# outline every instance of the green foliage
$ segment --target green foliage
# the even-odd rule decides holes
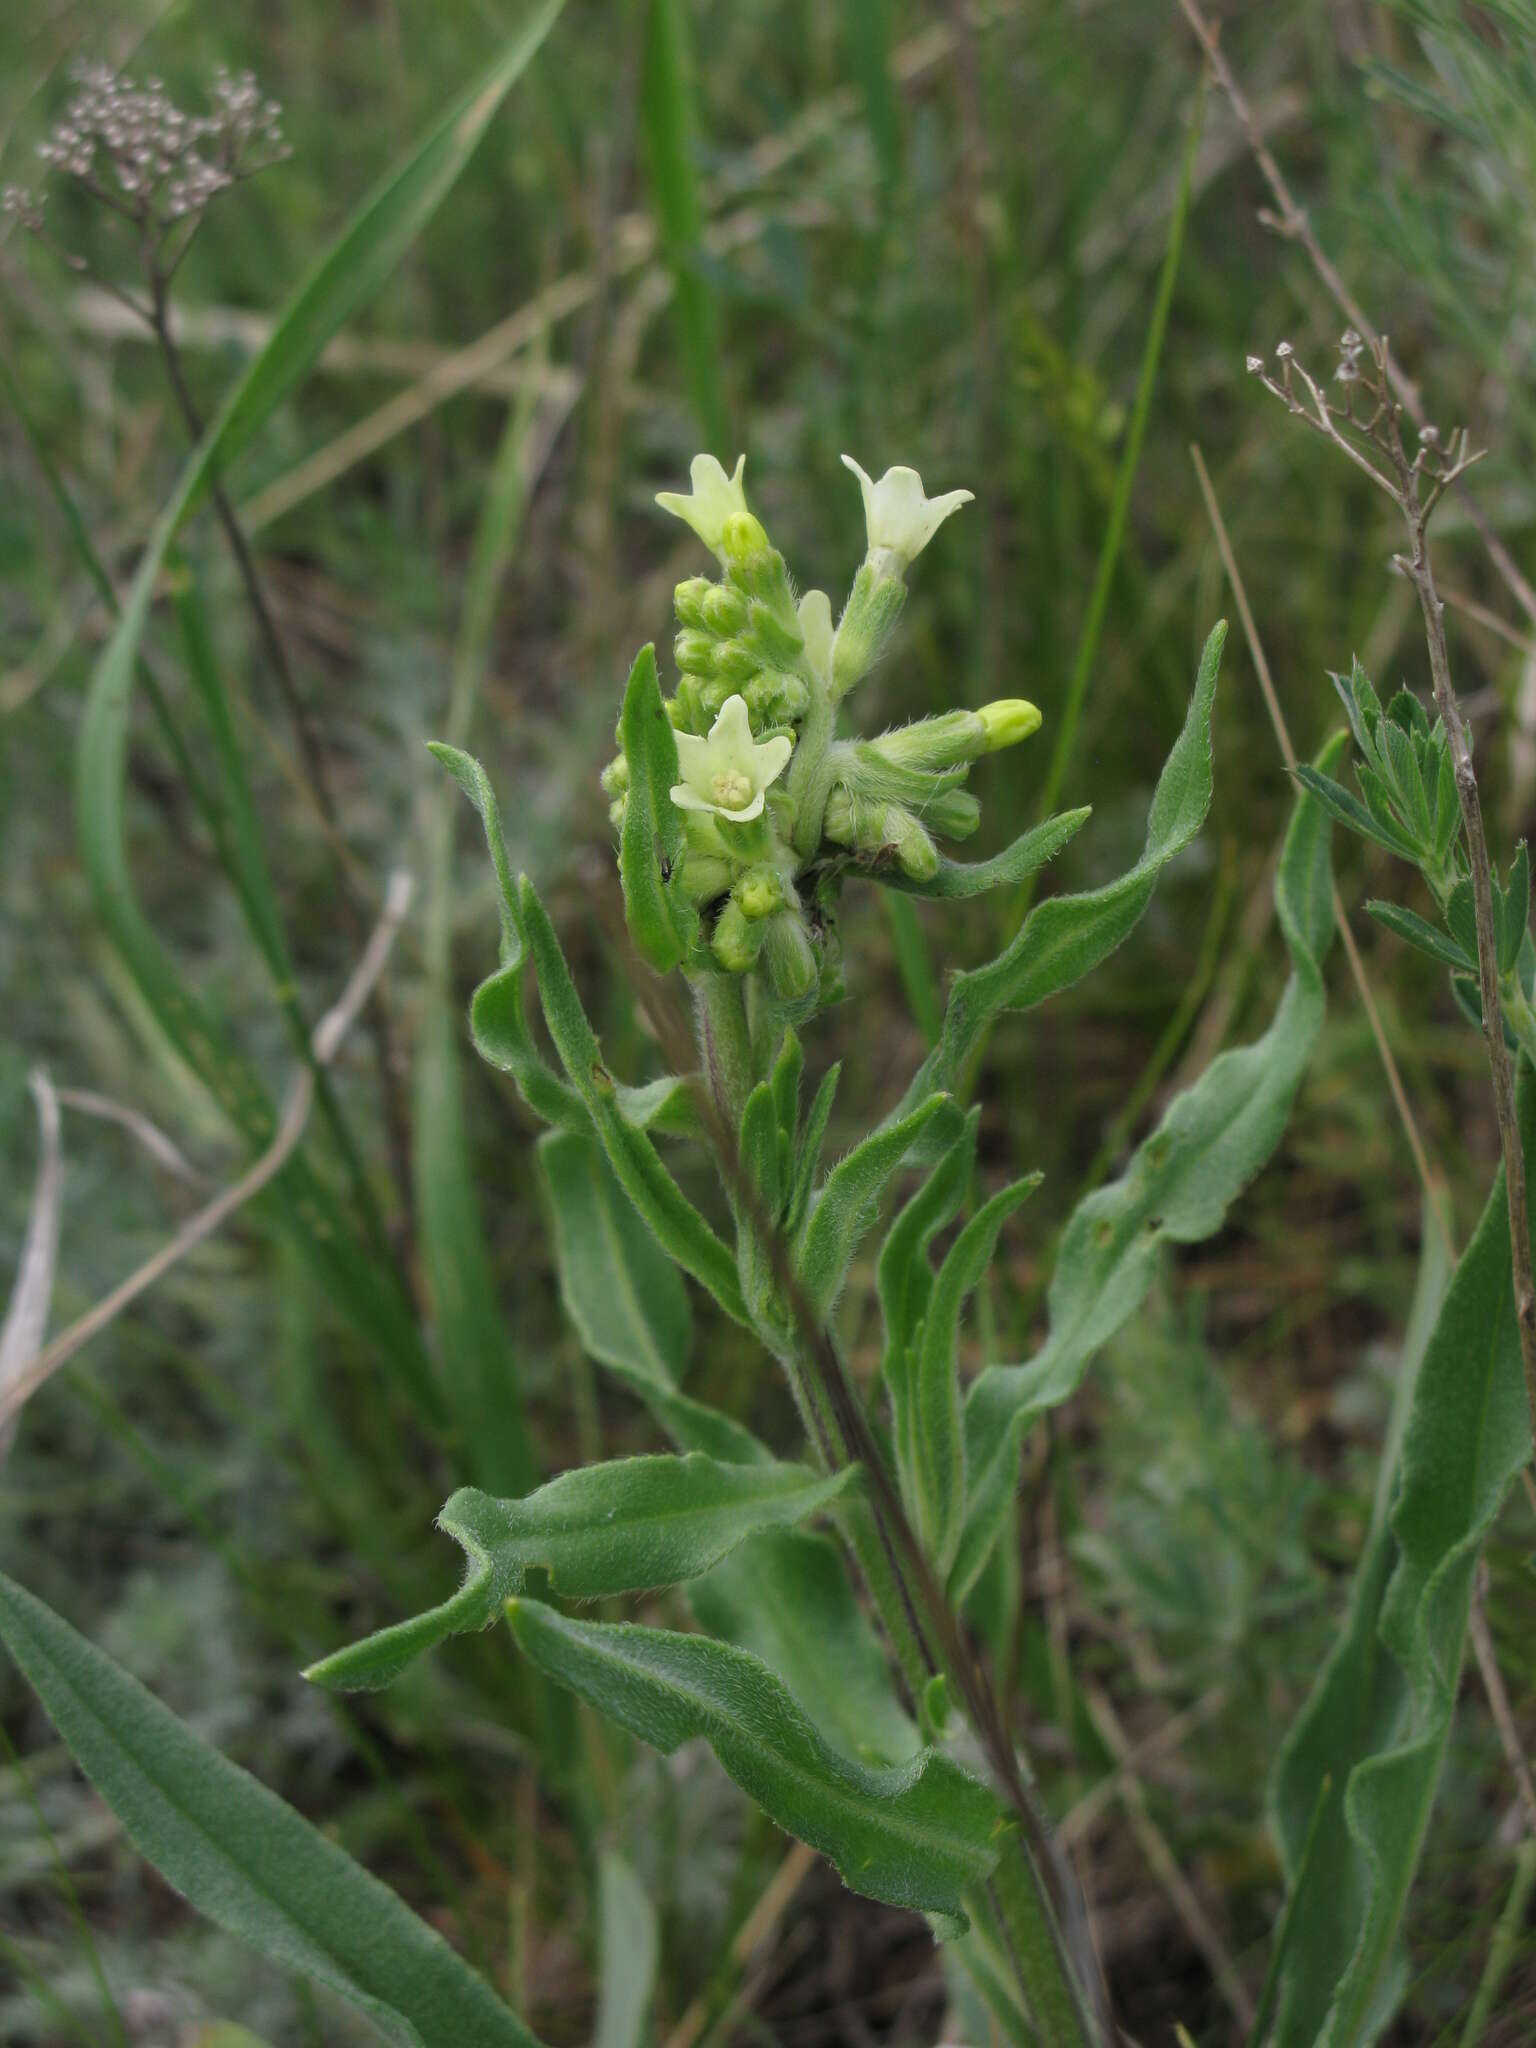
[[[682,820],[667,794],[679,777],[676,738],[662,703],[653,648],[647,644],[636,657],[625,692],[618,734],[630,777],[620,843],[620,872],[628,929],[643,959],[660,973],[680,964],[689,948],[690,930],[698,921],[665,885],[683,845]]]
[[[1051,1329],[1042,1350],[1025,1366],[990,1366],[973,1385],[965,1409],[969,1498],[953,1583],[963,1591],[975,1583],[998,1537],[1012,1492],[1019,1445],[1031,1422],[1074,1392],[1095,1353],[1135,1310],[1152,1282],[1164,1243],[1192,1243],[1215,1233],[1235,1199],[1275,1149],[1322,1025],[1325,1001],[1321,966],[1334,930],[1326,812],[1305,793],[1298,802],[1276,873],[1275,904],[1293,967],[1269,1031],[1249,1047],[1223,1054],[1174,1102],[1118,1181],[1089,1195],[1077,1208],[1062,1235],[1048,1300]],[[1338,740],[1324,754],[1325,766],[1337,751]]]
[[[659,1954],[659,1935],[656,1912],[649,1894],[628,1861],[611,1851],[603,1857],[598,1874],[599,1943],[601,1963],[598,2010],[593,2033],[593,2048],[644,2048]]]
[[[463,1547],[468,1563],[465,1582],[451,1600],[320,1661],[305,1674],[317,1683],[342,1690],[387,1686],[412,1659],[451,1635],[489,1627],[509,1598],[522,1592],[531,1570],[543,1570],[555,1592],[579,1601],[675,1585],[703,1575],[734,1547],[765,1529],[810,1517],[828,1507],[855,1477],[855,1467],[821,1478],[800,1466],[722,1464],[696,1452],[685,1457],[644,1457],[576,1468],[520,1500],[499,1500],[466,1487],[446,1503],[438,1524]]]
[[[0,1639],[32,1683],[76,1760],[120,1819],[139,1851],[204,1915],[284,1969],[299,1972],[357,2006],[399,2048],[530,2048],[534,2036],[428,1925],[284,1802],[201,1740],[139,1683],[25,1590],[0,1577]]]
[[[1379,1521],[1355,1580],[1345,1630],[1279,1759],[1273,1793],[1277,1826],[1294,1880],[1305,1835],[1321,1806],[1319,1833],[1299,1894],[1281,2011],[1279,2042],[1346,2048],[1400,1995],[1399,1930],[1444,1762],[1464,1654],[1475,1570],[1507,1488],[1531,1453],[1530,1419],[1514,1312],[1507,1202],[1501,1173],[1446,1291],[1416,1370],[1409,1352],[1399,1474],[1389,1517]],[[1528,1157],[1536,1150],[1536,1083],[1522,1060],[1519,1093],[1520,1132]]]
[[[853,1889],[885,1903],[921,1909],[963,1928],[968,1891],[985,1882],[999,1859],[999,1812],[992,1794],[942,1754],[923,1749],[905,1761],[874,1768],[860,1765],[827,1744],[767,1667],[752,1655],[704,1637],[637,1627],[576,1622],[536,1602],[521,1600],[508,1610],[517,1645],[546,1673],[667,1755],[689,1740],[705,1739],[726,1771],[779,1825],[827,1855]]]
[[[1116,882],[1086,894],[1055,897],[1035,907],[1005,950],[988,965],[959,974],[953,984],[939,1043],[909,1090],[909,1099],[920,1100],[930,1090],[953,1083],[984,1031],[1004,1011],[1030,1009],[1082,978],[1124,942],[1146,909],[1163,868],[1191,842],[1205,820],[1212,793],[1211,717],[1225,631],[1224,622],[1213,630],[1206,643],[1185,724],[1162,770],[1149,813],[1146,843],[1140,861]]]
[[[749,1464],[768,1458],[766,1450],[740,1422],[681,1393],[676,1382],[691,1349],[692,1321],[686,1290],[673,1266],[655,1256],[654,1244],[595,1141],[574,1134],[551,1132],[540,1142],[538,1157],[548,1208],[564,1304],[583,1345],[594,1360],[616,1374],[646,1403],[663,1429],[684,1449],[704,1451],[728,1463]]]

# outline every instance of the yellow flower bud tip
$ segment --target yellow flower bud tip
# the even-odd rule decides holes
[[[1042,722],[1041,713],[1035,705],[1023,699],[1006,699],[994,701],[980,708],[977,714],[986,730],[986,751],[993,752],[1017,744],[1038,730]]]

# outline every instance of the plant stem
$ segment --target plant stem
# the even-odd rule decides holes
[[[1442,605],[1437,592],[1427,536],[1428,511],[1419,488],[1419,470],[1406,454],[1396,413],[1389,410],[1385,423],[1387,442],[1398,476],[1400,501],[1409,532],[1411,553],[1398,558],[1418,597],[1425,628],[1435,704],[1446,731],[1466,837],[1475,914],[1481,1015],[1506,1181],[1516,1316],[1528,1398],[1536,1422],[1536,1279],[1533,1275],[1525,1162],[1516,1113],[1513,1066],[1505,1040],[1494,919],[1491,869],[1468,730],[1453,687]]]

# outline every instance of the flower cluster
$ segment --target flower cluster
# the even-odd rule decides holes
[[[75,95],[38,149],[39,160],[50,170],[76,180],[103,203],[132,220],[166,232],[180,222],[195,220],[224,190],[285,156],[278,103],[265,95],[252,74],[215,70],[205,113],[193,114],[176,105],[158,77],[137,81],[103,66],[86,64],[75,69]],[[5,195],[6,210],[34,229],[41,225],[41,197],[10,186]]]
[[[696,933],[690,966],[743,974],[763,970],[770,993],[783,1005],[813,1007],[840,992],[834,912],[838,890],[850,866],[908,889],[938,888],[943,864],[934,838],[964,838],[979,824],[979,806],[962,786],[974,759],[1027,737],[1041,722],[1034,706],[1017,698],[928,718],[867,741],[836,736],[837,706],[879,656],[903,607],[908,569],[943,521],[972,497],[964,490],[929,499],[915,470],[894,467],[876,483],[848,456],[863,495],[868,548],[836,627],[827,594],[814,588],[797,600],[784,560],[746,500],[743,457],[729,474],[713,456],[699,455],[691,466],[691,493],[660,493],[657,503],[690,525],[718,562],[718,577],[691,576],[675,589],[677,689],[665,705],[678,762],[668,801],[681,816],[681,852],[668,866],[667,887],[688,906]],[[604,773],[615,825],[624,825],[634,766],[622,751]]]

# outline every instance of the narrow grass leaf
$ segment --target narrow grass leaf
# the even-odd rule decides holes
[[[697,95],[686,0],[648,0],[641,82],[641,121],[661,244],[672,272],[677,326],[687,385],[706,446],[726,456],[727,418],[720,368],[718,311],[710,282],[701,264],[704,211],[696,161],[698,130]]]
[[[593,2034],[593,2048],[645,2048],[660,1947],[657,1914],[650,1895],[631,1865],[614,1851],[604,1853],[598,1868],[599,1981],[597,2014]]]
[[[0,1638],[33,1686],[79,1765],[123,1824],[136,1849],[204,1916],[278,1965],[325,1986],[359,2009],[396,2048],[537,2048],[532,2035],[492,1990],[424,1921],[289,1806],[203,1741],[132,1677],[27,1591],[0,1576]]]
[[[689,1740],[707,1740],[726,1773],[782,1827],[831,1859],[852,1889],[884,1903],[926,1911],[961,1929],[966,1923],[965,1892],[989,1876],[997,1861],[1001,1818],[992,1793],[943,1755],[924,1749],[900,1764],[863,1767],[835,1750],[816,1730],[779,1681],[757,1657],[706,1637],[571,1620],[536,1602],[521,1599],[508,1607],[516,1642],[542,1671],[667,1755]]]

